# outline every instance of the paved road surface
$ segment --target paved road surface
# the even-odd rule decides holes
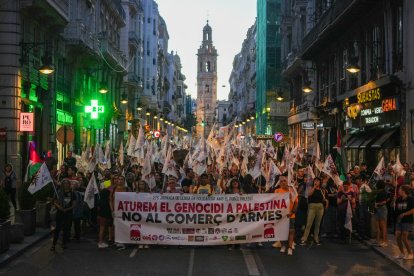
[[[186,247],[182,249],[175,247],[165,249],[161,247],[155,247],[148,249],[139,249],[135,246],[130,246],[120,252],[114,248],[104,249],[98,249],[95,241],[86,239],[78,243],[71,243],[69,249],[63,251],[58,245],[56,252],[49,252],[50,241],[46,240],[16,260],[0,270],[0,275],[27,275],[31,276],[40,275],[56,275],[60,276],[69,275],[146,275],[150,276],[163,275],[169,276],[178,275],[194,276],[245,275],[262,275],[266,276],[283,275],[388,275],[405,275],[399,268],[374,252],[356,241],[349,245],[342,244],[335,240],[327,241],[318,247],[314,246],[298,247],[294,256],[290,257],[280,254],[278,250],[274,249],[267,245],[261,248],[246,248],[229,252],[226,247],[196,248]]]

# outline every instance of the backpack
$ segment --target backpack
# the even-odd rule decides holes
[[[12,175],[8,175],[10,176],[6,176],[4,182],[6,191],[7,190],[13,189],[12,188],[12,184],[13,180],[12,179]]]

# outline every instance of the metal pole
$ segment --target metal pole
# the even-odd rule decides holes
[[[8,141],[7,132],[7,128],[4,128],[5,134],[5,153],[4,158],[5,156],[5,163],[3,164],[7,164],[7,147]]]

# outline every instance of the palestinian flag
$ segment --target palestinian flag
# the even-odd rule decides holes
[[[31,179],[32,176],[39,170],[42,165],[43,161],[40,157],[36,151],[35,141],[30,141],[29,144],[29,160],[24,181],[26,182]]]
[[[341,138],[339,129],[338,128],[337,135],[337,143],[336,147],[337,151],[336,160],[335,160],[337,171],[339,175],[341,180],[344,181],[345,179],[345,171],[343,166],[342,151],[341,142]]]

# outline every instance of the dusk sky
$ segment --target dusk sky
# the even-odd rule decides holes
[[[256,0],[157,0],[161,16],[165,19],[170,37],[169,44],[169,50],[177,51],[181,58],[183,68],[182,71],[186,76],[187,92],[195,98],[196,96],[197,58],[196,53],[201,44],[202,38],[202,30],[206,23],[207,17],[213,30],[213,42],[219,54],[218,61],[218,99],[227,99],[229,88],[228,80],[232,69],[232,63],[235,55],[240,52],[243,40],[245,39],[249,27],[254,24],[256,16]],[[222,85],[227,85],[223,89]]]

